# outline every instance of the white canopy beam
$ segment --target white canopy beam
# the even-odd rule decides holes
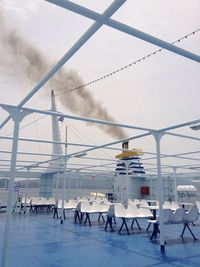
[[[200,63],[200,56],[199,56],[179,47],[173,45],[167,42],[153,36],[144,32],[138,30],[134,28],[122,23],[110,18],[104,23],[104,24],[122,32],[126,33],[142,40],[150,43],[177,54],[192,60]],[[102,21],[102,15],[98,13],[86,8],[66,0],[47,0],[47,2],[49,2],[53,4],[69,10],[78,14],[89,18],[96,21]]]
[[[118,127],[126,128],[144,131],[147,131],[148,133],[143,134],[144,136],[152,134],[149,132],[154,132],[154,129],[147,128],[129,125],[124,124],[115,122],[102,120],[84,117],[77,116],[71,115],[62,114],[63,119],[64,118],[81,121],[94,123],[99,124],[108,125]],[[29,112],[33,113],[35,112],[41,114],[52,115],[50,116],[60,117],[60,112],[49,111],[36,109],[24,107],[20,107],[20,108],[17,106],[0,103],[0,107],[5,108],[20,109]],[[117,143],[121,143],[119,142],[124,141],[130,140],[129,138],[125,138],[125,139],[118,140]],[[138,136],[141,137],[143,136]]]
[[[174,136],[179,137],[190,139],[197,140],[195,141],[200,141],[200,138],[190,136],[186,135],[173,133],[169,132],[165,132],[165,134]]]

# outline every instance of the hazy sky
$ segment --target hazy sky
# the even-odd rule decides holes
[[[150,128],[160,128],[192,120],[198,119],[200,114],[199,100],[200,96],[199,86],[200,82],[200,64],[167,51],[163,51],[154,56],[102,81],[87,87],[94,97],[108,113],[118,122]],[[45,1],[17,0],[3,0],[0,4],[2,13],[7,24],[8,30],[14,29],[28,42],[40,50],[43,56],[48,59],[51,64],[58,61],[87,29],[92,24],[91,20],[80,16],[69,11],[55,6]],[[169,42],[173,42],[187,34],[200,28],[200,1],[196,0],[187,1],[185,0],[155,1],[143,0],[129,0],[114,14],[113,18],[119,21]],[[158,49],[157,47],[103,25],[103,27],[65,64],[65,70],[74,69],[85,84],[132,62]],[[33,87],[36,83],[27,81],[17,60],[8,67],[5,56],[0,65],[1,72],[0,77],[1,87],[0,102],[18,104]],[[98,129],[89,127],[85,128],[81,123],[70,122],[72,126],[77,128],[90,138],[94,143],[111,141],[112,139],[104,134]],[[41,88],[41,93],[36,94],[26,105],[40,109],[49,109],[50,100],[47,96],[48,88]],[[200,55],[200,31],[194,35],[189,37],[178,44],[178,46]],[[112,1],[104,0],[98,1],[88,0],[72,1],[101,13],[106,9]],[[38,121],[38,128],[23,130],[20,135],[28,136],[31,131],[32,137],[49,138],[49,132],[42,130]],[[63,107],[58,100],[58,109],[64,113],[72,113],[69,109]],[[24,125],[38,117],[31,116],[25,120]],[[1,133],[8,134],[11,128],[7,126]],[[0,115],[1,121],[6,115],[1,110]],[[130,129],[127,135],[132,135]],[[0,51],[5,55],[6,51]],[[71,139],[75,138],[72,133]]]

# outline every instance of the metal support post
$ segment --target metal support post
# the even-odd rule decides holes
[[[175,202],[177,202],[177,182],[176,175],[177,167],[172,167],[174,174],[174,190]]]
[[[8,263],[8,258],[9,238],[11,222],[12,209],[13,195],[13,191],[15,178],[15,174],[17,155],[18,142],[19,132],[19,127],[20,123],[26,115],[28,115],[31,113],[24,111],[20,111],[20,109],[5,108],[5,109],[9,114],[14,122],[14,131],[13,135],[12,152],[11,160],[10,175],[8,191],[7,204],[6,217],[4,233],[3,240],[3,249],[2,262],[1,267],[7,267]]]
[[[65,199],[66,182],[66,174],[67,162],[70,157],[67,157],[67,124],[66,126],[65,137],[65,141],[64,154],[65,152],[64,161],[64,170],[63,185],[62,203],[62,212],[60,218],[60,223],[63,224],[65,217],[64,203]]]
[[[27,168],[27,176],[26,181],[25,196],[24,211],[24,215],[26,213],[27,205],[27,200],[28,192],[29,184],[30,172],[31,168],[29,165]]]
[[[82,193],[82,184],[81,177],[79,174],[79,178],[78,183],[79,181],[78,186],[78,193],[79,195],[77,196],[81,197]]]
[[[161,166],[160,149],[160,141],[164,133],[162,132],[157,131],[152,133],[154,137],[156,144],[157,163],[157,175],[159,191],[159,210],[160,218],[159,216],[160,228],[160,248],[162,253],[166,252],[165,251],[165,247],[164,232],[163,215],[163,183],[161,175]]]
[[[72,174],[70,170],[69,175],[69,184],[68,189],[69,187],[68,195],[68,199],[72,198],[71,197],[72,183]]]
[[[153,196],[152,191],[153,193],[153,186],[152,182],[153,184],[152,178],[151,176],[150,181],[150,199],[154,199]],[[155,194],[154,192],[154,196],[155,198]],[[154,190],[155,192],[155,189]]]
[[[65,215],[64,206],[65,197],[66,185],[66,174],[67,162],[69,158],[65,157],[64,172],[63,181],[63,185],[62,200],[62,210],[60,218],[60,223],[63,224],[65,218],[64,213]]]
[[[59,188],[60,174],[59,169],[56,174],[56,191],[55,189],[56,200],[60,199],[59,198]]]
[[[127,208],[128,202],[128,187],[129,181],[127,180],[131,179],[129,177],[129,165],[131,165],[127,162],[124,162],[124,163],[126,167],[126,182],[124,186],[123,187],[125,186],[125,188],[123,188],[124,192],[124,203]]]
[[[79,195],[79,178],[80,180],[79,170],[77,170],[76,173],[76,200]]]

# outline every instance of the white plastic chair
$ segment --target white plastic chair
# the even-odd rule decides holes
[[[105,229],[106,232],[108,226],[108,224],[112,232],[113,231],[114,231],[112,223],[113,219],[115,224],[116,224],[115,218],[116,214],[116,206],[119,206],[123,204],[120,203],[118,204],[111,204],[108,210],[107,215],[107,220],[105,226],[104,230]]]
[[[119,231],[120,234],[124,226],[125,226],[127,233],[130,234],[127,223],[127,220],[132,219],[133,219],[131,226],[132,229],[133,225],[133,224],[135,220],[138,226],[140,230],[141,229],[137,221],[138,218],[144,218],[140,212],[138,207],[135,205],[128,205],[127,209],[121,204],[117,204],[119,205],[113,205],[115,206],[111,208],[112,216],[122,219],[122,223],[120,228]],[[110,220],[111,222],[111,219]]]
[[[185,214],[185,210],[183,208],[179,208],[177,209],[173,212],[171,213],[169,221],[170,224],[178,224],[183,222],[184,214]]]
[[[75,219],[75,223],[77,218],[78,218],[79,222],[82,223],[84,215],[85,215],[86,219],[85,217],[84,225],[88,222],[91,227],[90,213],[91,214],[93,214],[102,212],[101,203],[97,201],[91,202],[93,203],[86,201],[83,201],[79,202],[75,210],[76,217]],[[108,209],[107,207],[106,212]]]
[[[44,205],[46,198],[40,197],[32,197],[31,201],[30,202],[31,206],[30,207],[30,211],[34,213],[34,212],[37,213],[38,209],[39,208],[40,208]]]
[[[134,200],[130,199],[128,199],[128,205],[132,205],[134,202]]]
[[[96,208],[99,214],[98,218],[98,222],[100,222],[101,217],[104,223],[105,222],[104,215],[106,215],[109,209],[110,205],[110,203],[98,203],[95,208]]]
[[[59,216],[61,219],[61,215],[60,217],[59,214],[59,211],[62,210],[62,199],[59,199],[55,201],[55,204],[53,210],[53,218],[54,218],[56,217],[58,220]],[[65,201],[64,199],[64,204],[63,217],[65,220],[65,213],[64,211],[67,205],[66,199]]]
[[[76,207],[78,203],[78,201],[73,199],[69,199],[66,204],[65,207],[66,210],[74,210]]]
[[[138,206],[134,204],[130,204],[132,205],[128,205],[127,210],[128,215],[133,219],[131,225],[131,229],[133,229],[134,222],[136,222],[137,225],[140,230],[141,230],[141,228],[137,220],[137,218],[140,218],[140,214]]]
[[[172,207],[172,205],[170,201],[164,201],[163,205],[163,209],[171,209]]]
[[[119,231],[120,234],[122,230],[124,225],[125,225],[126,230],[128,234],[130,234],[127,224],[126,220],[128,219],[132,219],[137,215],[132,212],[134,211],[129,209],[131,208],[126,209],[122,204],[120,205],[115,205],[114,210],[115,217],[122,219],[122,223],[120,228]]]
[[[138,199],[134,199],[133,202],[134,206],[135,205],[141,204],[141,201]]]
[[[173,210],[175,210],[181,207],[179,205],[177,202],[173,202],[172,200],[171,205],[171,209]]]
[[[145,199],[141,199],[140,204],[142,204],[142,206],[149,206],[148,201]]]
[[[140,208],[138,210],[139,214],[138,215],[138,219],[149,219],[153,218],[153,215],[150,209],[151,208],[145,208],[145,206],[140,206]],[[147,232],[151,224],[150,222],[146,230]]]
[[[151,234],[150,240],[151,240],[157,236],[157,233],[160,233],[159,227],[160,221],[160,216],[159,216],[154,220],[148,220],[148,222],[153,224],[154,225],[152,235]],[[171,210],[169,209],[163,209],[163,223],[165,224],[169,223],[170,218],[171,214]]]
[[[69,200],[64,202],[64,211],[63,209],[64,216],[64,220],[66,218],[65,213],[65,211],[72,211],[73,210],[74,211],[78,203],[78,201],[73,199],[69,199]]]
[[[94,210],[93,205],[89,204],[91,203],[87,201],[82,201],[80,205],[80,212],[81,214],[80,223],[82,222],[84,214],[86,215],[85,221],[84,222],[84,226],[87,222],[88,220],[90,227],[91,225],[91,223],[89,214],[96,212],[96,210]]]
[[[196,205],[198,209],[199,215],[200,213],[200,201],[196,201]]]
[[[184,226],[181,236],[182,238],[186,228],[187,227],[194,239],[197,240],[189,226],[189,223],[194,223],[198,218],[199,211],[197,207],[196,206],[192,206],[189,210],[190,211],[185,212],[183,220]]]
[[[77,218],[80,224],[82,220],[82,218],[83,215],[81,213],[81,205],[83,201],[79,201],[76,206],[74,216],[74,223],[78,222],[77,221]]]

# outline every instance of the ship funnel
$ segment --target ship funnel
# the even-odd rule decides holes
[[[129,142],[127,141],[123,141],[122,144],[122,149],[129,149]],[[122,150],[122,152],[123,152],[123,151]]]

